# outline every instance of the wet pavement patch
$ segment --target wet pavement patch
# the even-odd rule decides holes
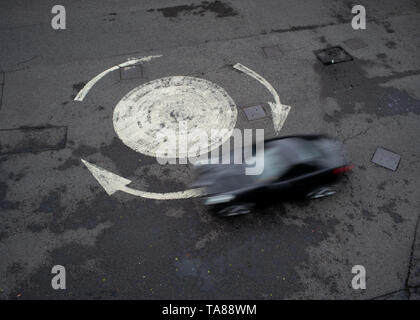
[[[80,145],[80,146],[73,150],[72,153],[75,157],[85,157],[94,154],[98,152],[98,149],[85,145]]]
[[[211,12],[215,14],[219,18],[220,18],[238,15],[237,14],[234,9],[227,4],[220,1],[213,1],[211,2],[207,1],[203,1],[201,4],[197,5],[192,4],[188,5],[182,5],[170,7],[161,8],[155,10],[157,11],[162,13],[164,17],[171,18],[177,18],[180,14],[186,15],[190,14],[195,15],[204,16],[206,12]],[[147,12],[152,12],[156,9],[151,9]]]
[[[403,217],[399,214],[398,209],[398,205],[396,199],[389,199],[386,203],[379,207],[378,206],[379,213],[387,213],[393,221],[394,223],[399,224],[405,221]]]
[[[247,118],[249,121],[261,119],[266,117],[266,114],[263,107],[260,105],[255,105],[257,106],[244,107],[243,109]]]
[[[86,84],[85,82],[81,82],[73,84],[72,89],[73,89],[73,93],[71,97],[72,101],[75,98],[79,91],[83,89]]]
[[[392,29],[392,27],[389,21],[383,21],[382,24],[384,27],[387,33],[394,33],[395,31],[396,30]]]
[[[352,38],[345,41],[344,42],[344,43],[348,48],[352,50],[356,50],[364,48],[368,46],[369,45],[362,40],[358,38]]]
[[[51,150],[58,150],[65,147],[67,138],[67,127],[63,126],[52,126],[48,127],[28,127],[16,129],[6,129],[0,130],[0,155],[7,154],[25,153],[30,152],[32,153]]]
[[[83,89],[86,84],[85,82],[80,82],[78,83],[77,83],[72,86],[74,91],[78,92],[82,89]]]
[[[395,42],[391,40],[390,40],[386,42],[385,45],[387,48],[391,49],[395,49],[397,45],[396,42]]]
[[[330,65],[349,61],[353,60],[352,56],[348,53],[341,47],[339,46],[334,46],[336,47],[332,47],[324,49],[314,51],[314,53],[321,62],[325,65]]]
[[[420,70],[406,71],[399,72],[395,70],[392,75],[386,76],[370,77],[365,69],[371,66],[373,62],[359,59],[353,59],[353,61],[330,66],[326,67],[317,61],[313,65],[314,70],[319,76],[321,86],[320,97],[324,99],[327,98],[333,98],[341,109],[335,111],[323,120],[330,122],[337,122],[347,115],[360,112],[379,117],[387,117],[397,115],[404,115],[409,113],[420,114],[420,101],[406,91],[387,85],[390,81],[410,76],[416,76],[420,74]],[[358,112],[356,106],[362,107]]]
[[[141,65],[133,65],[135,66],[130,66],[119,68],[120,79],[123,80],[138,79],[143,78],[143,69]]]
[[[372,162],[379,165],[394,171],[396,170],[400,161],[401,157],[401,156],[393,152],[387,150],[383,148],[379,147],[376,151],[372,159]]]
[[[17,202],[8,201],[7,198],[6,200],[8,187],[6,183],[2,182],[0,182],[0,207],[1,209],[10,210],[14,210],[19,208],[19,202],[15,201]],[[0,238],[1,240],[1,235]]]

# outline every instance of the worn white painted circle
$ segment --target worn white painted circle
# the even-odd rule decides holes
[[[174,155],[179,158],[206,153],[219,146],[231,136],[236,123],[237,115],[237,107],[233,100],[223,88],[207,80],[186,76],[172,76],[151,81],[137,87],[124,96],[114,108],[113,121],[115,131],[122,142],[132,149],[143,154],[156,157],[168,158]],[[199,141],[201,152],[192,154],[188,151],[198,142],[191,138],[196,129],[204,130],[209,138],[208,141]],[[169,143],[167,139],[161,138],[174,132],[181,141],[187,141],[188,148],[179,148],[177,141]],[[180,122],[187,130],[180,129]],[[193,150],[197,151],[197,144]],[[162,152],[162,150],[169,150],[169,152]]]

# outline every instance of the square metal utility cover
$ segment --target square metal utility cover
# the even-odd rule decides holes
[[[134,79],[143,78],[143,70],[142,65],[138,64],[140,65],[135,65],[124,67],[120,67],[120,79],[123,80],[127,80]]]
[[[345,45],[349,48],[353,50],[356,50],[367,47],[369,45],[362,40],[358,38],[352,38],[345,41],[344,42]]]
[[[260,105],[255,105],[257,106],[244,107],[243,109],[247,118],[249,121],[261,119],[266,117],[266,114],[263,107]]]
[[[393,152],[387,150],[380,147],[378,147],[371,161],[379,165],[394,171],[396,170],[400,161],[401,157],[401,156]]]
[[[345,51],[342,47],[338,46],[334,47],[332,47],[325,49],[318,50],[314,51],[314,53],[321,62],[325,65],[337,64],[338,63],[345,62],[353,60],[352,56]]]
[[[262,48],[263,51],[265,56],[269,58],[274,57],[279,57],[281,55],[281,51],[279,47],[276,44],[275,46],[263,47]]]

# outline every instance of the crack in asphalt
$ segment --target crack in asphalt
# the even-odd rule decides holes
[[[17,66],[31,62],[37,58],[38,58],[38,56],[34,56],[30,58],[16,63],[17,64],[14,64],[12,68],[3,70],[1,71],[0,72],[2,72],[5,78],[5,74],[7,73],[20,72],[18,71],[28,70],[29,68],[29,66],[27,65],[22,67],[16,68]],[[3,81],[4,83],[4,80]]]
[[[405,281],[405,285],[406,289],[410,288],[409,283],[410,276],[411,274],[411,270],[413,266],[413,254],[418,232],[420,218],[420,214],[419,212],[417,219],[417,221],[415,227],[414,236],[411,248],[410,256],[409,260],[407,276]],[[410,290],[408,293],[408,297],[410,298]],[[419,287],[420,285],[420,284],[418,285]]]
[[[370,299],[370,300],[374,300],[383,298],[387,296],[401,292],[407,291],[408,296],[408,300],[410,299],[410,295],[411,295],[410,289],[416,289],[420,288],[420,285],[415,285],[417,286],[408,286],[408,287],[393,291],[377,296]]]
[[[377,296],[370,299],[371,300],[380,299],[387,296],[401,292],[407,290],[406,288],[402,289],[401,289],[393,291]]]
[[[372,130],[372,127],[368,127],[367,129],[363,130],[358,133],[347,137],[343,139],[343,143],[347,142],[347,141],[355,138],[367,133],[371,128]]]

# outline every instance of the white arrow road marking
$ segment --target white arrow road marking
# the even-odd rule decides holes
[[[204,195],[204,190],[199,188],[182,191],[178,192],[162,193],[158,193],[142,191],[131,188],[126,185],[131,184],[131,180],[122,177],[99,167],[90,163],[83,159],[81,160],[98,182],[104,189],[108,195],[111,195],[118,191],[121,191],[132,195],[150,199],[161,200],[185,199],[189,198],[198,197]]]
[[[85,97],[93,86],[102,78],[111,72],[119,69],[125,67],[133,65],[138,63],[147,62],[154,58],[158,58],[162,56],[160,55],[153,55],[155,56],[151,56],[139,58],[135,58],[128,61],[112,67],[104,71],[96,76],[87,83],[78,93],[74,99],[76,101],[83,101]]]
[[[279,133],[282,128],[287,117],[291,107],[287,105],[283,105],[280,101],[279,95],[269,82],[261,76],[252,70],[237,62],[233,67],[238,70],[247,74],[258,81],[268,89],[274,98],[275,102],[267,102],[270,106],[272,114],[274,127],[277,134]]]

